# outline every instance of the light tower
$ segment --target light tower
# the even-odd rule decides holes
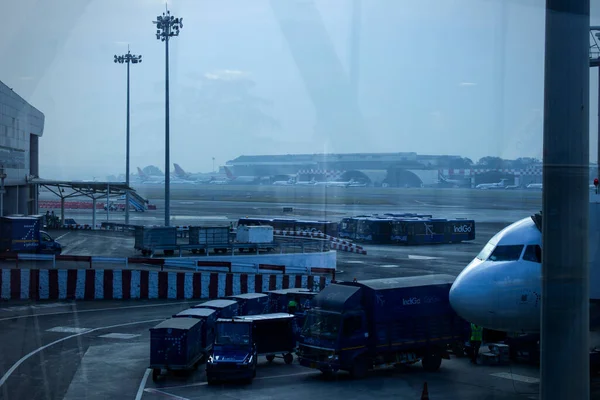
[[[171,37],[178,36],[183,27],[182,18],[176,18],[170,15],[170,13],[168,10],[160,16],[158,16],[156,21],[153,21],[157,28],[155,37],[165,43],[165,226],[170,226],[170,158],[169,135],[169,47],[169,41]]]
[[[126,129],[126,184],[129,188],[130,181],[130,64],[142,63],[142,55],[132,55],[128,46],[128,53],[120,56],[114,55],[114,63],[126,63],[127,67],[127,84]],[[126,192],[125,220],[125,224],[129,224],[129,189]]]

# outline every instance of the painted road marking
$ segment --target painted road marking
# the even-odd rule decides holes
[[[353,260],[349,260],[351,261],[345,261],[345,263],[350,264],[365,264],[365,261]]]
[[[148,377],[152,371],[150,368],[147,368],[144,374],[136,395],[135,400],[141,400]]]
[[[504,372],[501,372],[497,373],[493,373],[489,375],[493,376],[503,378],[526,383],[532,383],[532,384],[541,382],[539,378],[530,377],[522,375],[515,374]]]
[[[172,221],[183,220],[227,220],[227,216],[208,216],[186,215],[172,215],[171,218]]]
[[[148,388],[144,390],[145,392],[150,393],[158,394],[164,397],[177,400],[190,400],[187,398],[171,394],[157,389],[152,388]]]
[[[417,260],[431,260],[440,259],[441,257],[430,256],[416,255],[408,255],[409,260],[410,259]]]
[[[290,374],[275,375],[271,376],[257,377],[253,380],[259,380],[276,379],[281,378],[294,377],[306,375],[319,375],[322,373],[319,371],[305,371],[307,372],[302,372]],[[209,384],[206,382],[200,382],[196,383],[184,385],[169,386],[161,387],[161,389],[173,389],[193,387],[205,386]],[[144,390],[148,391],[150,388]]]
[[[55,241],[58,241],[71,233],[72,232],[68,232],[56,238],[55,237]]]
[[[53,342],[47,344],[36,349],[27,354],[17,361],[0,379],[0,388],[17,368],[24,362],[32,356],[40,352],[45,349],[62,342],[67,340],[73,338],[94,332],[99,330],[103,330],[116,328],[120,327],[146,323],[164,321],[164,318],[160,319],[157,319],[133,322],[102,327],[94,328],[88,331],[71,335],[57,340]]]
[[[377,265],[378,267],[387,268],[397,268],[400,266],[398,265],[390,264],[387,264],[383,265]]]
[[[56,327],[46,330],[47,332],[68,333],[76,333],[78,334],[90,331],[90,329],[88,328],[65,327],[59,327]]]
[[[30,305],[18,306],[14,306],[10,307],[0,308],[0,311],[12,312],[21,311],[26,311],[30,310],[50,308],[63,307],[71,307],[71,303],[50,303],[48,304]]]
[[[132,306],[118,307],[114,307],[94,309],[80,310],[75,309],[71,311],[67,311],[50,313],[36,314],[32,314],[2,318],[1,317],[0,322],[7,320],[11,320],[23,318],[50,316],[62,315],[75,313],[82,314],[80,313],[94,312],[115,310],[154,307],[166,306],[186,304],[187,305],[197,303],[191,303],[187,301],[182,302],[176,302],[168,303],[152,304]]]
[[[130,339],[141,336],[140,334],[134,334],[116,333],[111,333],[107,334],[98,336],[102,338],[115,339],[122,339],[127,340],[125,339]]]

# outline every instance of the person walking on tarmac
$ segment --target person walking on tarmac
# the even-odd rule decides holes
[[[471,364],[477,364],[477,358],[479,354],[479,350],[482,343],[483,328],[471,322],[471,330],[470,343],[472,350]]]

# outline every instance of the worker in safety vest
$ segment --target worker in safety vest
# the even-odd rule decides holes
[[[298,307],[298,303],[295,298],[291,300],[290,300],[288,304],[288,313],[291,314],[295,314],[296,311]]]
[[[471,363],[476,364],[477,362],[477,358],[482,341],[483,328],[471,322],[471,331],[470,342],[472,350]]]

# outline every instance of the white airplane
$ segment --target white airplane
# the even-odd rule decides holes
[[[506,332],[540,333],[541,281],[541,234],[532,217],[527,217],[505,228],[492,237],[481,251],[457,277],[450,290],[450,302],[454,310],[464,319],[489,329]]]
[[[161,184],[165,182],[165,181],[164,177],[160,176],[150,176],[145,173],[138,167],[137,168],[139,181],[144,184]]]
[[[505,186],[505,182],[508,180],[506,179],[501,179],[500,182],[494,183],[486,183],[480,184],[475,187],[477,189],[487,189],[504,188]]]
[[[314,185],[317,183],[314,179],[309,180],[311,181],[295,181],[295,185],[303,186]]]
[[[207,184],[216,179],[211,174],[199,173],[195,173],[197,174],[187,172],[178,164],[174,162],[174,171],[172,174],[173,178],[183,181],[196,184]]]
[[[290,180],[282,181],[276,181],[271,184],[274,185],[279,186],[283,186],[294,185],[295,183],[295,182],[293,178],[288,179]]]
[[[542,188],[542,183],[531,183],[526,186],[527,189],[540,189],[540,191],[543,187]]]
[[[470,187],[471,183],[470,179],[469,178],[459,179],[452,179],[448,178],[442,174],[440,172],[438,179],[438,184],[444,183],[453,185],[456,187],[466,186]]]
[[[357,183],[354,179],[350,179],[352,180],[344,182],[342,181],[327,181],[317,182],[314,184],[318,186],[335,187],[347,187],[357,185],[363,185],[358,182]]]

